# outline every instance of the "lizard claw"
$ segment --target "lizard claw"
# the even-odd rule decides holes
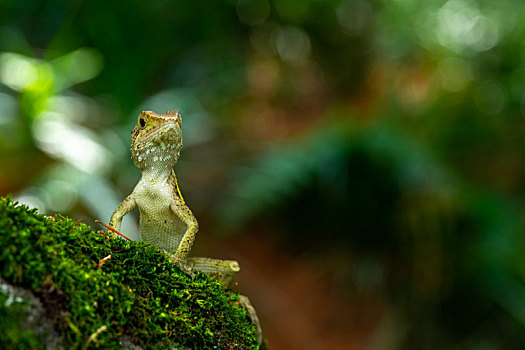
[[[179,266],[183,271],[185,273],[194,279],[195,275],[192,269],[189,267],[183,264],[179,264]]]
[[[176,263],[186,274],[191,276],[191,278],[195,276],[191,267],[187,265],[185,260],[179,250],[174,252],[175,253],[169,254],[170,259]]]
[[[129,238],[114,228],[111,227],[103,223],[98,220],[95,220],[95,222],[103,226],[109,230],[128,240],[128,241],[132,241],[133,240]]]
[[[170,258],[177,264],[179,265],[183,265],[185,259],[182,256],[180,252],[178,250],[173,253],[170,254]]]

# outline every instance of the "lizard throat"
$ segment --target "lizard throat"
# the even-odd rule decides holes
[[[175,144],[166,144],[162,142],[158,143],[149,142],[145,144],[132,147],[131,151],[133,160],[137,167],[139,167],[142,171],[154,169],[161,171],[167,169],[171,170],[176,163],[180,155],[180,148]]]

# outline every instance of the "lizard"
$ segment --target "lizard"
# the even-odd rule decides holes
[[[186,272],[201,271],[215,277],[226,287],[231,287],[235,274],[240,271],[239,264],[233,260],[224,260],[201,257],[188,257],[199,228],[196,218],[185,202],[180,190],[175,172],[173,168],[178,160],[183,146],[181,125],[182,117],[176,109],[160,114],[150,111],[141,111],[131,134],[131,157],[143,175],[130,195],[126,197],[114,211],[109,222],[109,229],[119,231],[123,217],[137,206],[140,212],[140,221],[139,226],[141,239],[154,245],[168,253],[171,259]],[[256,326],[260,344],[261,340],[261,327],[256,313],[248,298],[241,295],[240,302],[252,319]]]

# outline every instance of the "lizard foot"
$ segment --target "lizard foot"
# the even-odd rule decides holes
[[[128,241],[132,241],[133,240],[129,238],[114,228],[107,225],[98,220],[95,220],[95,222],[103,226],[114,233],[115,233],[120,236],[128,240]]]
[[[195,275],[192,268],[186,264],[185,260],[181,257],[179,252],[177,251],[173,253],[168,252],[166,251],[167,254],[170,259],[181,268],[182,271],[193,278]]]

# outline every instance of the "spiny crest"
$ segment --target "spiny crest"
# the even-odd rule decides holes
[[[178,118],[182,118],[181,117],[178,111],[178,110],[169,110],[162,114],[164,116],[169,116]]]
[[[182,118],[178,110],[169,110],[164,113],[160,114],[159,114],[152,111],[141,111],[139,115],[139,122],[141,117],[147,120],[149,119],[160,120],[174,120],[181,124],[181,120]]]

